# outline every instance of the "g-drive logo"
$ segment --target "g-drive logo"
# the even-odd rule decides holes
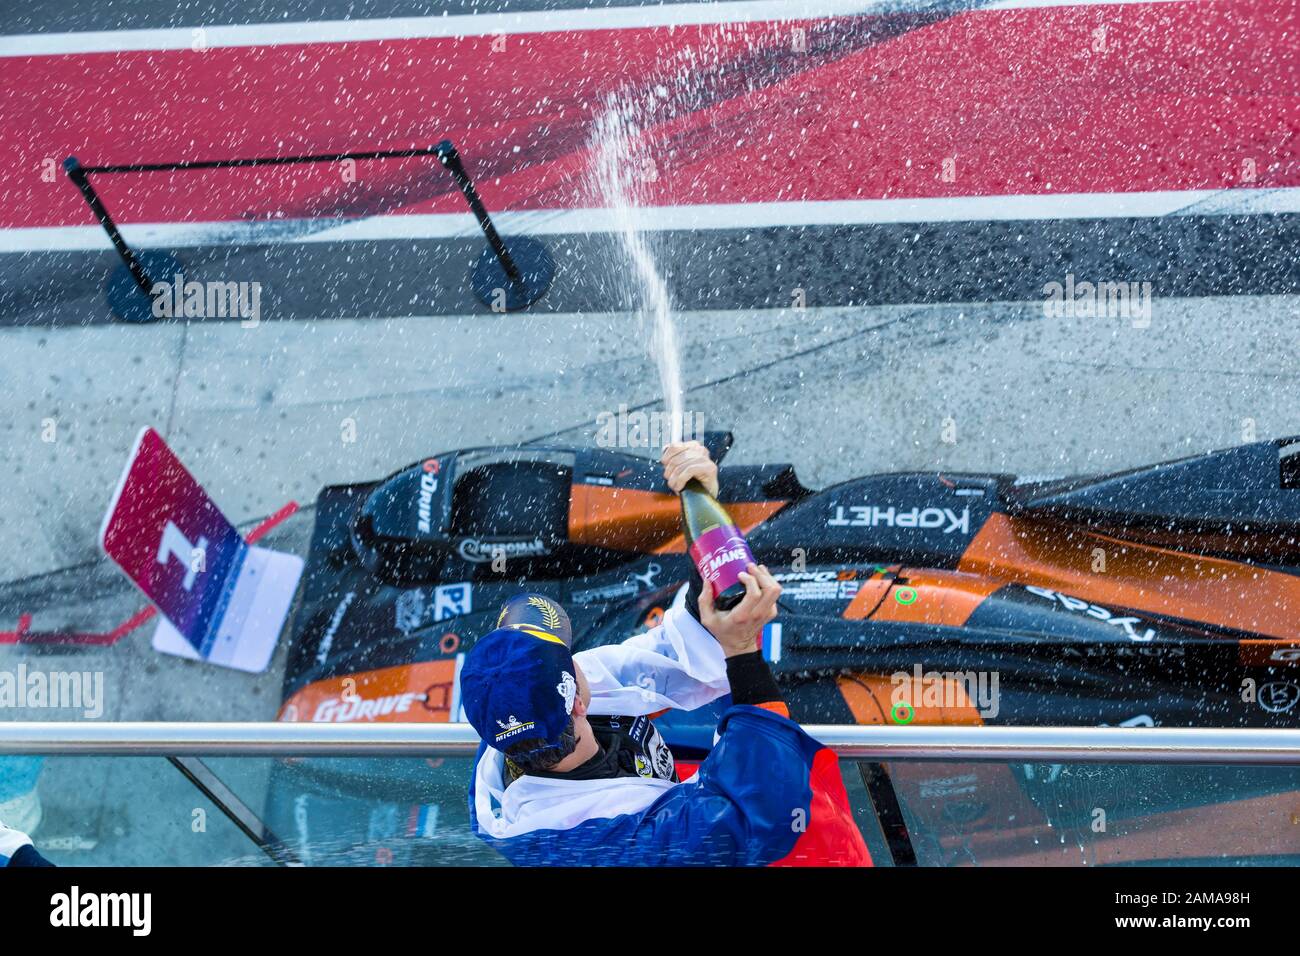
[[[933,529],[942,528],[945,535],[955,532],[969,533],[970,521],[969,508],[963,508],[959,515],[951,509],[938,507],[902,509],[867,505],[863,506],[835,506],[834,516],[827,521],[827,526],[877,527]]]
[[[363,698],[354,691],[320,701],[312,717],[312,722],[326,722],[345,723],[357,721],[372,721],[395,713],[402,714],[409,712],[414,704],[428,700],[428,693],[408,692],[372,698]]]
[[[438,490],[440,467],[440,462],[436,459],[430,458],[423,463],[423,472],[419,487],[417,506],[418,530],[426,534],[431,532],[432,502],[434,493]]]

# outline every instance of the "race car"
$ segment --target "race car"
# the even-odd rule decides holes
[[[791,464],[720,465],[720,500],[783,586],[780,617],[764,633],[763,646],[795,719],[803,723],[1294,727],[1300,712],[1300,447],[1299,437],[1261,442],[1120,473],[1068,479],[973,473],[869,474],[816,492],[801,484]],[[678,502],[650,458],[606,448],[510,446],[434,454],[377,482],[327,487],[319,494],[308,564],[294,617],[281,721],[451,721],[459,718],[457,668],[504,600],[526,588],[555,598],[572,616],[575,651],[627,638],[656,622],[690,576]],[[1300,779],[1289,770],[907,763],[860,763],[863,827],[895,862],[1113,862],[1230,857],[1255,861],[1300,858]],[[464,833],[463,762],[432,769],[424,762],[337,760],[282,764],[270,818],[285,842],[311,852],[311,822],[347,853],[384,846],[379,862],[424,860],[451,827]],[[655,721],[681,762],[705,756],[726,698],[697,712],[667,712]],[[719,463],[733,443],[730,433],[712,432],[703,440]],[[456,835],[456,852],[482,858]]]

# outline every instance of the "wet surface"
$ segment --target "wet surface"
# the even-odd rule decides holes
[[[651,243],[677,312],[687,409],[738,436],[732,462],[793,462],[805,484],[819,487],[869,472],[917,469],[1063,474],[1103,472],[1299,432],[1300,261],[1296,257],[1295,60],[1262,40],[1237,48],[1231,70],[1213,52],[1269,14],[1270,4],[1242,4],[1204,29],[1205,6],[1178,4],[1072,7],[1052,14],[1075,74],[1028,59],[1000,61],[1017,82],[995,83],[976,45],[996,36],[1042,41],[1040,14],[1019,9],[976,24],[912,10],[905,30],[860,29],[814,62],[739,43],[726,61],[756,71],[735,81],[715,69],[685,109],[654,114],[670,158],[657,173]],[[244,532],[292,499],[304,508],[270,534],[268,546],[305,554],[316,491],[325,484],[374,479],[430,454],[464,446],[556,440],[593,445],[600,413],[662,402],[625,262],[582,172],[591,112],[624,67],[645,85],[659,75],[640,66],[661,43],[629,27],[592,70],[567,72],[586,40],[540,36],[531,60],[483,68],[471,86],[456,59],[453,82],[375,83],[391,56],[351,61],[360,107],[341,91],[338,114],[292,71],[195,113],[184,84],[150,88],[149,97],[178,97],[159,137],[143,136],[128,83],[70,112],[40,100],[43,57],[21,62],[29,109],[6,126],[12,149],[0,268],[0,464],[10,477],[0,503],[0,631],[44,634],[108,634],[137,615],[145,600],[98,551],[98,528],[135,433],[154,425]],[[116,259],[68,182],[40,178],[41,162],[93,144],[102,159],[136,160],[183,141],[196,151],[333,148],[442,136],[429,91],[454,102],[490,207],[511,210],[502,227],[542,237],[560,267],[550,292],[527,314],[493,315],[472,297],[465,272],[483,245],[457,194],[408,167],[349,192],[306,173],[240,190],[235,179],[106,189],[132,243],[175,246],[191,277],[261,283],[263,309],[255,326],[220,318],[123,326],[108,311],[102,287]],[[0,646],[0,667],[101,673],[106,720],[271,720],[277,713],[286,648],[256,677],[155,653],[150,621],[103,646],[45,642]],[[139,842],[164,829],[167,863],[242,859],[248,848],[221,820],[204,844],[190,826],[198,795],[164,763],[117,768],[53,761],[42,784],[50,836],[93,842],[59,859],[145,862]],[[3,34],[437,14],[445,8],[393,3],[45,6],[0,13]],[[1051,311],[1048,286],[1068,282],[1135,284],[1138,312]],[[1164,36],[1186,46],[1202,30],[1206,56],[1157,81],[1137,67]],[[1110,22],[1146,30],[1110,33],[1121,63],[1099,64],[1093,32]],[[1122,156],[1114,146],[1135,128],[1154,131]],[[250,769],[240,784],[255,802],[266,772]],[[1073,118],[1056,108],[1081,88],[1090,94]],[[8,718],[71,719],[71,713],[29,708]],[[871,134],[846,145],[842,132],[871,117]],[[283,65],[281,48],[241,62]],[[441,40],[409,49],[434,63]],[[567,116],[542,100],[569,91]],[[945,75],[984,95],[963,101]],[[869,204],[891,198],[926,200],[904,208]],[[448,4],[450,15],[505,8]],[[939,83],[945,108],[919,97]],[[327,73],[341,57],[315,51]],[[511,97],[524,80],[537,98]]]

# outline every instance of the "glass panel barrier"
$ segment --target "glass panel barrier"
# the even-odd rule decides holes
[[[1295,865],[1300,862],[1300,767],[1133,765],[1078,763],[891,762],[882,765],[856,761],[858,773],[886,830],[894,857],[911,855],[922,866],[1223,865]],[[891,800],[903,824],[896,834],[889,829]]]
[[[294,757],[265,760],[233,757],[204,760],[250,806],[256,808],[290,864],[349,866],[361,865],[444,866],[502,865],[506,862],[469,832],[468,787],[473,760],[467,757]]]
[[[211,801],[163,757],[114,757],[80,756],[20,757],[0,756],[0,821],[30,834],[41,853],[60,866],[271,866],[274,862]]]
[[[0,756],[0,804],[13,826],[27,821],[38,849],[60,865],[287,865],[404,866],[501,865],[506,861],[470,834],[466,789],[472,761],[469,757],[191,757],[57,756],[44,758]],[[1028,865],[1294,865],[1300,862],[1300,767],[1149,764],[955,762],[842,758],[841,770],[854,815],[878,865],[967,866]]]

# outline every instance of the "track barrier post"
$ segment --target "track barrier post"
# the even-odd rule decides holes
[[[145,323],[154,321],[153,304],[154,276],[173,276],[184,271],[179,259],[162,250],[145,250],[138,252],[131,249],[90,181],[89,174],[98,170],[93,167],[84,167],[74,155],[64,160],[63,167],[69,178],[82,195],[122,261],[122,265],[111,272],[107,283],[106,296],[111,312],[124,322]]]
[[[496,311],[512,311],[524,308],[536,301],[547,291],[555,273],[555,263],[543,244],[528,237],[514,237],[509,249],[496,229],[465,168],[459,153],[450,140],[444,140],[433,148],[442,165],[449,171],[459,187],[485,236],[489,245],[471,270],[471,287],[478,298]]]
[[[512,311],[528,307],[544,295],[552,281],[556,266],[545,245],[529,237],[513,237],[508,245],[498,233],[454,145],[446,139],[433,147],[246,159],[93,166],[83,166],[76,157],[68,157],[62,166],[89,206],[124,264],[110,276],[106,292],[111,310],[121,319],[131,322],[153,321],[153,276],[182,274],[183,266],[174,256],[159,250],[134,251],[130,247],[90,181],[90,173],[102,174],[232,168],[434,155],[451,174],[490,245],[470,270],[470,283],[476,297],[495,311]]]
[[[86,171],[76,157],[68,157],[64,162],[64,168],[72,182],[78,189],[89,206],[139,288],[146,295],[150,294],[153,284],[143,265],[121,235],[118,228],[91,184]]]

